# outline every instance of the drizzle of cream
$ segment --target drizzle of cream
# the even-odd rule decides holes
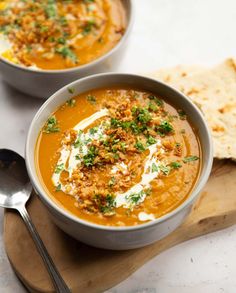
[[[132,208],[132,206],[129,199],[132,194],[136,194],[141,192],[145,189],[150,188],[150,182],[158,176],[160,172],[160,171],[159,167],[156,172],[152,172],[152,164],[154,163],[158,167],[161,165],[161,162],[157,160],[154,156],[154,155],[157,150],[157,148],[161,146],[161,141],[159,140],[154,144],[150,146],[149,147],[149,154],[146,159],[144,167],[144,171],[142,175],[141,181],[133,186],[127,191],[124,193],[120,193],[116,194],[115,203],[116,207],[118,207],[122,206],[125,208]],[[140,200],[136,203],[138,204],[144,201],[146,197],[146,193],[144,191],[140,196]]]
[[[98,119],[108,115],[109,113],[108,109],[104,108],[97,112],[87,118],[86,118],[77,124],[73,129],[77,131],[82,130],[83,130],[90,125],[95,121]]]
[[[139,220],[142,221],[147,221],[152,220],[150,221],[155,220],[155,216],[152,214],[148,214],[144,212],[140,212],[138,215]]]
[[[54,172],[52,176],[52,181],[55,187],[61,185],[61,190],[66,193],[73,195],[73,186],[65,185],[61,183],[60,177],[63,170],[67,171],[70,179],[73,173],[81,162],[83,156],[87,154],[88,148],[86,141],[90,139],[93,140],[98,140],[100,137],[105,138],[105,135],[103,134],[104,128],[102,122],[98,127],[97,132],[92,134],[89,131],[85,133],[81,131],[98,119],[108,115],[108,109],[103,109],[83,120],[74,127],[73,129],[78,132],[77,139],[79,138],[82,144],[81,148],[73,145],[69,146],[63,144],[60,151],[60,157],[57,163],[57,166],[63,163],[64,167],[59,173]]]
[[[60,152],[60,157],[57,163],[57,166],[63,164],[65,167],[67,162],[67,161],[70,154],[70,149],[67,147],[63,147]],[[54,172],[52,177],[52,181],[54,185],[55,186],[59,186],[57,185],[61,184],[60,178],[61,172],[63,171],[62,169],[59,173]]]
[[[115,173],[120,172],[125,175],[126,174],[128,173],[128,166],[123,162],[119,163],[118,163],[114,165],[113,166],[111,170],[111,174],[117,174]]]

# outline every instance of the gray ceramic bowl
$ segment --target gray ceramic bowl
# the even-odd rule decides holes
[[[114,71],[116,67],[119,63],[125,50],[125,45],[127,44],[127,40],[130,33],[133,21],[133,13],[132,0],[122,0],[127,16],[127,27],[125,33],[117,45],[107,53],[99,58],[87,64],[70,69],[60,70],[35,70],[12,63],[0,56],[0,72],[2,79],[15,88],[29,95],[46,99],[57,90],[63,86],[79,78],[87,76],[91,74]]]
[[[29,175],[33,185],[40,198],[48,210],[53,220],[60,228],[73,237],[87,244],[98,247],[108,249],[119,250],[130,249],[144,246],[152,243],[166,236],[180,225],[189,213],[194,202],[207,181],[211,170],[213,157],[212,144],[210,133],[202,114],[199,110],[186,96],[165,84],[150,78],[128,74],[123,74],[109,73],[107,74],[100,74],[84,78],[76,81],[58,91],[47,100],[40,109],[32,121],[27,138],[26,149],[26,162]],[[167,101],[188,113],[188,116],[198,133],[203,152],[202,157],[202,167],[200,177],[194,189],[187,199],[177,208],[171,212],[153,221],[138,226],[126,227],[108,227],[88,222],[74,216],[60,206],[47,195],[37,175],[35,163],[35,147],[39,132],[52,112],[54,112],[59,106],[67,101],[71,96],[68,92],[68,87],[73,87],[75,90],[75,95],[94,89],[102,87],[116,86],[117,85],[124,85],[149,91],[162,97]]]

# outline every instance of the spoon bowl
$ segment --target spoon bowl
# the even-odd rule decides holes
[[[32,191],[32,187],[26,170],[25,163],[24,159],[19,155],[13,151],[5,149],[1,149],[0,152],[0,206],[7,208],[12,208],[16,209],[21,206],[24,206],[30,197]]]
[[[18,211],[22,217],[32,237],[41,256],[52,279],[56,292],[61,293],[69,293],[70,291],[61,276],[46,249],[36,229],[33,224],[27,211],[26,210],[25,205],[30,197],[32,191],[32,187],[28,176],[25,164],[25,160],[18,154],[12,150],[4,149],[0,149],[0,206],[4,208],[9,208],[14,209]]]

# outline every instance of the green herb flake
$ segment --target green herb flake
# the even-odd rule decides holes
[[[78,153],[76,156],[75,154],[75,159],[78,160],[80,160],[80,155]]]
[[[162,121],[160,125],[156,128],[158,134],[162,136],[163,136],[170,133],[174,131],[173,127],[167,120],[163,120],[165,121]]]
[[[114,153],[113,156],[114,159],[117,160],[120,158],[118,153]]]
[[[109,188],[110,187],[114,186],[114,185],[116,181],[114,176],[112,176],[108,183]]]
[[[96,97],[93,95],[88,95],[87,97],[87,101],[93,105],[96,104]]]
[[[49,42],[55,42],[55,37],[51,36],[48,38]]]
[[[172,162],[170,163],[170,167],[173,169],[178,169],[182,167],[181,163],[180,163],[176,161],[177,162]]]
[[[142,200],[145,194],[146,195],[147,195],[146,191],[142,190],[139,192],[130,194],[126,196],[126,199],[129,205],[130,205],[130,209],[131,209],[135,206],[139,204]]]
[[[74,52],[68,47],[66,46],[61,46],[63,47],[56,48],[55,51],[57,53],[61,55],[62,55],[63,58],[68,58],[74,63],[78,63],[78,58]]]
[[[48,0],[47,6],[46,6],[44,10],[45,10],[45,13],[48,18],[55,18],[57,16],[56,1],[52,0]]]
[[[64,163],[60,163],[62,164],[57,165],[55,169],[54,173],[58,174],[61,173],[64,169]]]
[[[155,103],[151,102],[148,104],[148,108],[149,110],[154,112],[158,110],[158,107]]]
[[[82,34],[85,36],[89,34],[92,30],[93,28],[96,24],[94,20],[92,19],[91,18],[83,28]]]
[[[159,172],[159,167],[154,163],[152,163],[151,169],[152,173],[157,172]]]
[[[69,99],[66,103],[66,105],[70,107],[74,107],[76,104],[76,100],[74,99]]]
[[[148,136],[147,141],[147,145],[149,146],[154,144],[158,141],[152,136]]]
[[[81,146],[82,146],[83,143],[82,142],[80,138],[81,137],[77,137],[76,141],[74,143],[74,147],[77,148]]]
[[[92,135],[98,132],[98,127],[94,127],[89,129],[89,133]]]
[[[49,27],[47,26],[42,26],[41,25],[40,30],[41,33],[48,32]]]
[[[133,107],[132,110],[132,114],[136,119],[139,122],[143,124],[146,124],[152,120],[152,117],[149,111],[145,108]]]
[[[56,187],[56,192],[61,191],[61,184],[58,184]]]
[[[62,45],[66,44],[66,39],[62,37],[59,37],[57,40],[58,45],[59,44],[64,44]]]
[[[166,166],[162,165],[161,167],[160,165],[160,169],[163,174],[167,176],[168,175],[169,175],[171,169],[170,166]]]
[[[59,129],[58,124],[56,117],[54,115],[50,117],[47,121],[44,127],[43,132],[48,134],[51,133],[55,133],[60,131],[60,127]]]
[[[183,109],[178,109],[177,111],[180,119],[182,120],[186,120],[187,119],[187,115],[186,115],[185,111],[181,110]]]
[[[163,100],[160,99],[153,95],[149,95],[148,97],[150,101],[151,100],[155,102],[157,106],[162,107],[163,107],[164,103]]]
[[[94,161],[97,155],[98,155],[98,151],[96,147],[94,146],[90,146],[89,150],[88,148],[88,152],[83,158],[83,162],[86,167],[90,167],[94,165]]]
[[[59,19],[60,24],[63,26],[67,26],[68,24],[67,20],[65,16],[61,16]]]
[[[135,143],[135,148],[140,151],[143,152],[141,151],[145,151],[146,148],[145,147],[142,142],[138,141]]]
[[[68,87],[68,89],[67,89],[70,94],[74,94],[75,90],[76,89],[72,87]]]
[[[199,160],[199,157],[195,156],[188,156],[190,157],[185,157],[183,160],[184,163],[186,163],[194,161]]]
[[[111,216],[115,215],[115,209],[114,211],[115,203],[114,198],[111,194],[107,194],[105,198],[102,198],[98,196],[97,197],[96,199],[98,204],[99,210],[104,216]]]
[[[126,143],[124,142],[120,142],[121,149],[124,153],[126,150]]]

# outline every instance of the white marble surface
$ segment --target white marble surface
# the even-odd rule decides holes
[[[236,55],[236,40],[234,31],[236,24],[236,0],[134,0],[136,16],[133,32],[125,58],[120,63],[119,71],[132,72],[148,72],[161,67],[172,66],[178,64],[192,64],[209,65],[217,63],[230,56]],[[161,254],[148,263],[128,279],[114,288],[110,289],[108,293],[152,293],[219,293],[223,292],[232,293],[236,292],[236,225],[226,230],[211,234],[177,246]],[[35,113],[42,103],[42,100],[28,97],[14,90],[6,85],[0,80],[0,147],[11,148],[23,154],[25,139],[30,122]],[[0,225],[0,293],[26,292],[13,273],[5,255],[2,238],[2,225]],[[0,220],[2,224],[3,214],[0,210]]]

